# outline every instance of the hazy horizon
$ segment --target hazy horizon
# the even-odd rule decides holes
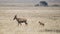
[[[45,1],[49,3],[60,3],[60,0],[0,0],[0,4],[3,3],[39,3],[41,1]]]

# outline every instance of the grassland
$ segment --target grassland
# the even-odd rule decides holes
[[[60,7],[0,7],[0,34],[60,34],[59,31],[60,33]],[[23,24],[18,26],[18,24],[16,20],[13,20],[13,19],[16,14],[18,18],[19,17],[22,17],[27,19],[28,26],[27,24],[27,26],[23,23],[21,23]],[[43,26],[38,23],[39,21],[45,24],[44,26]]]

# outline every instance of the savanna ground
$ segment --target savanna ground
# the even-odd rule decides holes
[[[60,34],[60,7],[0,7],[0,34]],[[16,20],[13,20],[13,19],[16,14],[18,16],[16,17],[26,18],[27,20],[28,25],[26,26],[23,22],[21,26],[20,24],[18,27],[18,24]],[[43,26],[38,23],[39,21],[45,24],[44,26]]]

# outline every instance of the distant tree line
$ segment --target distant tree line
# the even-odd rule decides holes
[[[36,6],[48,6],[48,3],[45,1],[40,1],[39,4],[34,5]]]
[[[34,6],[46,6],[44,7],[48,6],[48,3],[46,1],[40,1],[39,3]],[[50,6],[52,7],[59,7],[60,5],[56,4],[52,5]]]

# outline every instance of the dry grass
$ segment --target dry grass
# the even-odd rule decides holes
[[[60,17],[53,17],[56,16],[60,16],[60,8],[58,7],[40,7],[42,8],[38,7],[40,8],[36,7],[22,7],[24,8],[20,7],[0,7],[0,34],[57,34],[57,32],[45,32],[45,29],[56,30],[60,30]],[[18,26],[18,24],[16,20],[13,20],[13,19],[16,14],[19,16],[17,17],[20,17],[27,18],[28,22],[27,20],[28,25],[27,27],[24,23],[22,25]],[[39,21],[40,21],[46,25],[44,26],[41,25],[37,22]],[[59,31],[58,34],[60,34]],[[41,31],[42,31],[42,32],[41,33]]]

